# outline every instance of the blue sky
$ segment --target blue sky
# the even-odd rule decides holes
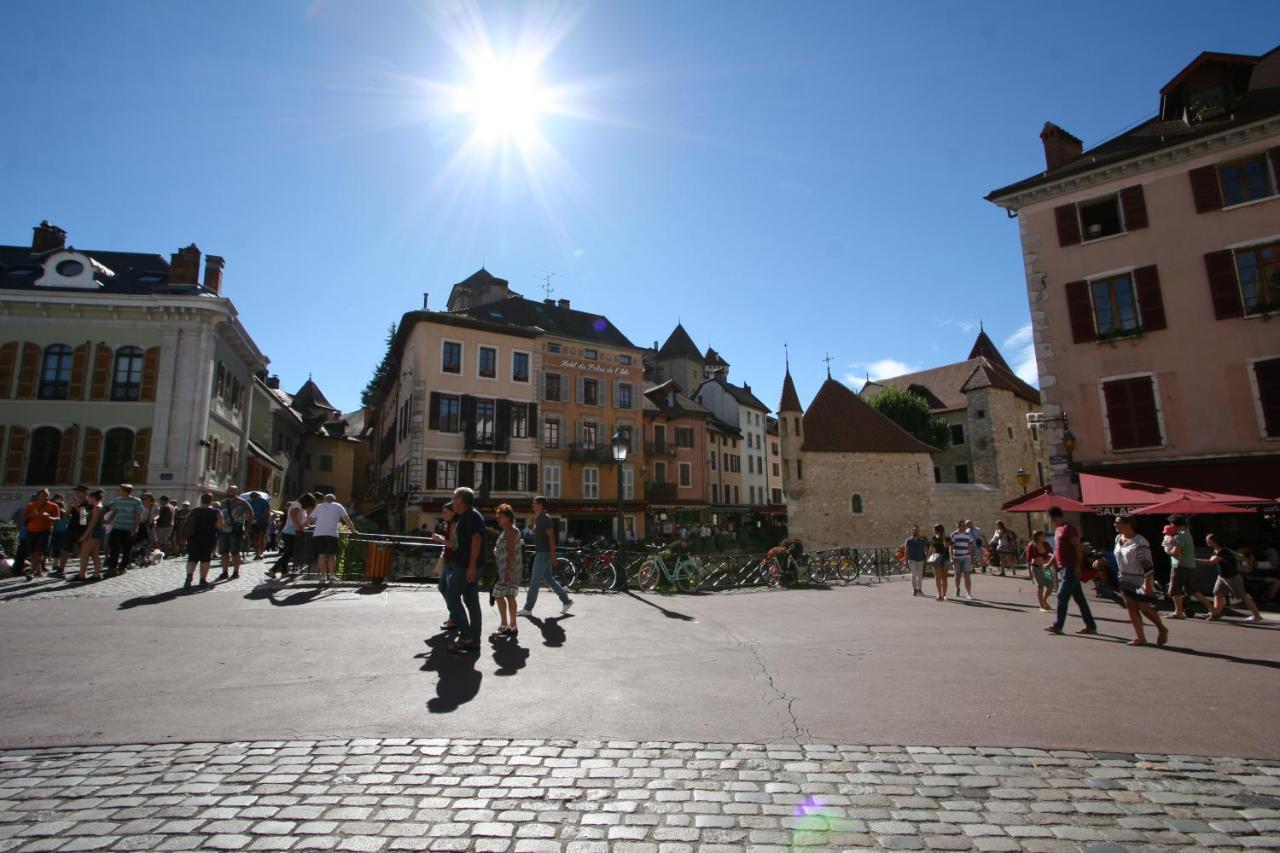
[[[777,403],[786,341],[802,399],[815,393],[830,353],[834,375],[856,377],[964,358],[980,320],[1013,362],[1030,338],[1016,224],[982,198],[988,191],[1043,169],[1039,127],[1051,119],[1093,145],[1155,112],[1158,88],[1202,49],[1259,54],[1277,44],[1280,4],[1233,1],[1228,15],[1202,3],[752,3],[438,4],[379,2],[9,3],[0,12],[5,38],[0,64],[8,120],[1,160],[0,242],[23,244],[43,217],[63,226],[77,247],[169,253],[190,242],[227,259],[224,288],[286,387],[297,388],[311,372],[335,405],[352,409],[382,350],[386,327],[429,294],[441,308],[450,286],[484,265],[530,297],[551,271],[556,296],[609,316],[640,346],[664,339],[679,318],[700,345],[713,344],[766,402]],[[457,88],[470,86],[477,46],[486,42],[499,60],[540,50],[537,81],[554,95],[556,110],[535,120],[540,141],[523,156],[517,142],[477,145],[475,115],[456,112]]]

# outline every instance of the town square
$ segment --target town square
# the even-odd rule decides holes
[[[1145,5],[906,4],[346,2],[40,4],[15,1],[0,10],[14,47],[1,59],[24,130],[10,135],[0,237],[0,850],[1121,850],[1280,847],[1280,332],[1280,17],[1267,2],[1240,2],[1243,29],[1186,0],[1153,17]]]

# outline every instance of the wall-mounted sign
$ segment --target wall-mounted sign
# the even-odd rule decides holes
[[[630,368],[625,367],[611,366],[595,363],[576,361],[562,360],[559,366],[584,371],[608,375],[629,376],[631,372]]]

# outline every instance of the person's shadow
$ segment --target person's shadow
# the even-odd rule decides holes
[[[560,623],[565,619],[573,617],[565,616],[543,619],[529,615],[528,620],[540,629],[543,637],[543,645],[550,647],[562,647],[566,641],[566,633]]]
[[[513,676],[525,667],[530,654],[530,650],[519,645],[518,638],[512,637],[507,637],[500,639],[491,639],[490,643],[493,651],[493,659],[498,667],[495,674],[499,676]]]
[[[659,610],[667,618],[685,621],[696,621],[694,617],[667,608],[645,597],[640,596],[628,589],[622,592],[634,600]]]
[[[327,596],[326,590],[319,587],[307,587],[299,589],[282,598],[277,596],[278,589],[265,585],[260,585],[243,596],[247,600],[265,600],[274,606],[293,606],[307,604],[323,596]]]
[[[422,672],[437,672],[436,697],[427,701],[427,708],[430,713],[449,713],[475,698],[480,689],[482,674],[474,668],[477,656],[473,653],[456,654],[448,650],[450,639],[446,633],[440,633],[426,640],[429,650],[416,656],[423,661]]]

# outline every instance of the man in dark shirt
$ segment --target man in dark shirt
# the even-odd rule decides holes
[[[475,494],[471,488],[461,487],[455,490],[452,504],[457,520],[455,524],[452,562],[448,570],[447,597],[450,614],[458,632],[458,640],[449,646],[450,652],[479,652],[482,627],[482,613],[478,591],[479,569],[483,557],[485,524],[484,518],[474,506]]]
[[[525,605],[516,615],[530,617],[537,598],[540,585],[545,581],[557,595],[562,603],[562,615],[568,613],[573,604],[567,593],[554,577],[554,568],[556,561],[557,532],[555,519],[550,516],[547,509],[545,496],[537,496],[533,504],[536,517],[534,531],[535,556]]]
[[[1070,601],[1074,599],[1086,626],[1076,633],[1088,635],[1097,634],[1097,626],[1084,593],[1080,576],[1083,564],[1084,552],[1078,531],[1066,521],[1061,507],[1051,507],[1047,513],[1051,524],[1055,529],[1055,560],[1061,571],[1061,585],[1058,591],[1057,617],[1053,624],[1044,629],[1051,634],[1062,634],[1067,616]]]

